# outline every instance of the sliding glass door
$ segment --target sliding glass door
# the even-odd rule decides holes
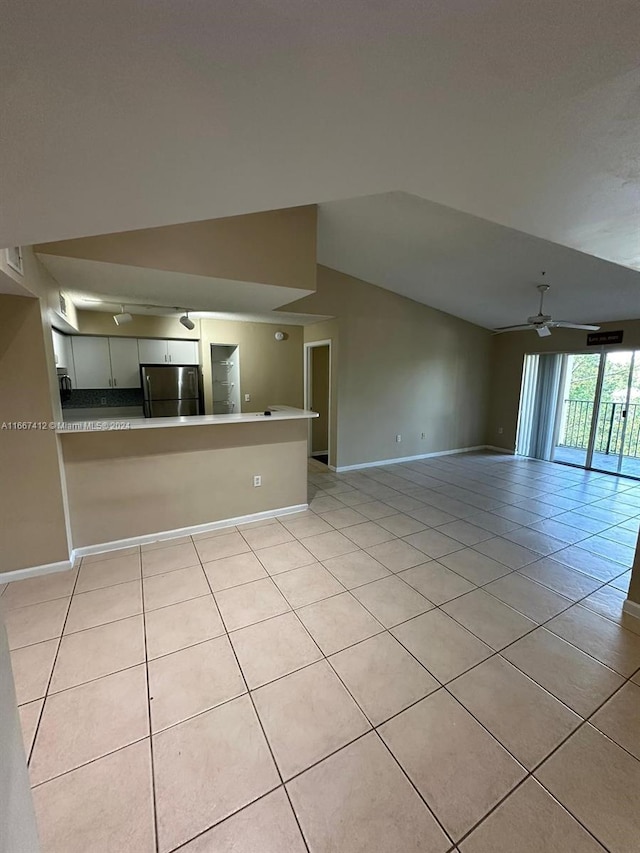
[[[591,444],[590,442],[598,392],[601,357],[601,353],[564,354],[562,384],[558,408],[558,418],[553,460],[579,466],[586,467]]]
[[[640,350],[526,356],[516,452],[524,455],[601,471],[640,478]]]
[[[612,352],[605,355],[597,418],[595,426],[595,438],[590,467],[599,470],[620,474],[623,463],[623,457],[626,441],[630,389],[636,352]]]

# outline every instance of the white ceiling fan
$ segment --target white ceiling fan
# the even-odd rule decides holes
[[[598,331],[600,327],[595,325],[583,324],[579,324],[566,321],[554,321],[551,316],[543,313],[543,302],[545,293],[549,290],[549,284],[538,284],[537,288],[540,293],[540,302],[538,314],[528,317],[526,324],[508,326],[495,329],[494,333],[499,334],[504,332],[534,329],[540,337],[546,337],[551,335],[551,328],[565,328],[589,331]]]

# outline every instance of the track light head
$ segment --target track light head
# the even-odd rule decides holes
[[[190,319],[188,315],[188,311],[182,316],[181,316],[179,321],[183,326],[189,330],[193,330],[195,327],[195,323]]]
[[[121,305],[121,313],[113,315],[114,323],[119,326],[132,322],[133,316],[129,313],[125,311],[125,305]]]

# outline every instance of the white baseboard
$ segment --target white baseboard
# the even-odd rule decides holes
[[[73,564],[73,556],[68,560],[58,562],[0,573],[0,583],[7,583],[22,580],[41,575],[69,570]]]
[[[623,604],[623,612],[630,616],[635,618],[640,619],[640,604],[627,598]]]
[[[466,447],[409,456],[376,461],[346,466],[340,466],[332,469],[339,473],[368,468],[403,463],[437,457],[457,454],[477,451],[487,449],[487,445],[477,445],[479,446]]]
[[[328,450],[323,450],[325,451],[319,451],[311,453],[312,458],[320,456],[324,456],[328,455]]]
[[[0,584],[21,580],[50,573],[64,571],[71,568],[77,558],[91,555],[116,551],[136,545],[141,545],[221,529],[239,524],[249,523],[279,516],[288,515],[308,510],[308,503],[297,505],[275,509],[183,528],[160,532],[73,549],[69,560],[38,566],[21,569],[0,574]]]
[[[104,543],[76,548],[73,552],[73,557],[81,557],[118,550],[137,545],[142,545],[216,530],[237,525],[300,512],[308,510],[308,503],[260,512],[187,527],[127,538]]]
[[[485,449],[495,452],[501,453],[509,455],[515,455],[515,451],[513,450],[491,445],[485,445]]]

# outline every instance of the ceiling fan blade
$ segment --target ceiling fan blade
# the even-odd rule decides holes
[[[593,331],[598,331],[600,328],[600,326],[585,324],[577,324],[565,321],[554,321],[551,325],[555,327],[562,328],[576,329],[580,330]]]
[[[499,327],[493,330],[494,334],[499,334],[505,332],[516,331],[527,330],[535,328],[532,324],[523,324],[522,325],[518,325],[503,327]]]
[[[539,337],[547,337],[551,335],[551,330],[545,325],[546,326],[542,326],[536,327],[536,331]]]

